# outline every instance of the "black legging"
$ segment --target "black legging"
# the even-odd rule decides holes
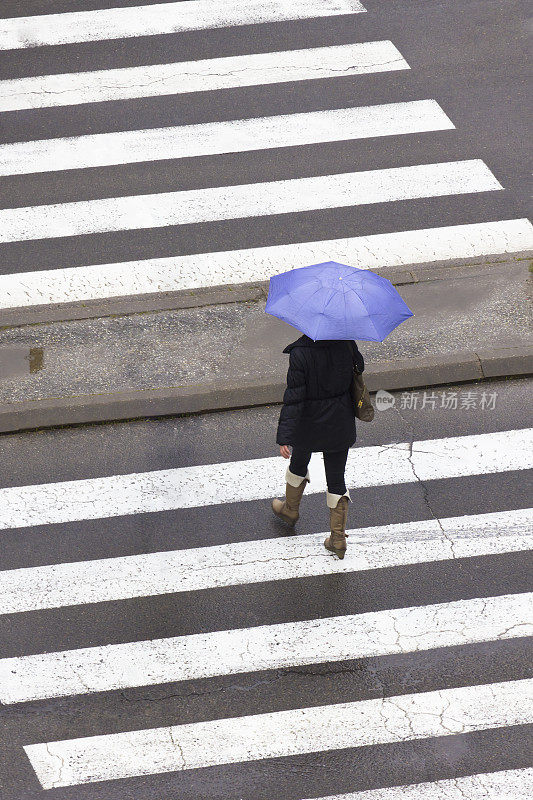
[[[328,492],[336,494],[344,495],[346,491],[344,475],[348,452],[348,448],[338,451],[324,451],[323,456]],[[311,456],[311,451],[304,450],[293,446],[289,467],[289,471],[298,476],[305,477]]]

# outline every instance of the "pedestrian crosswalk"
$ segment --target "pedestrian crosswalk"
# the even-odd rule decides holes
[[[453,124],[434,101],[418,101],[266,117],[145,130],[129,131],[0,145],[0,164],[6,175],[97,167],[109,165],[201,156],[291,146],[454,128]]]
[[[237,502],[243,502],[271,497],[279,489],[279,457],[268,457],[221,464],[213,464],[65,482],[0,489],[0,529],[85,520]],[[496,432],[356,448],[349,451],[346,467],[346,480],[355,488],[397,484],[533,468],[533,428]],[[313,453],[308,468],[313,478],[307,493],[323,492],[327,486],[321,453]]]
[[[456,517],[354,529],[350,533],[357,543],[355,554],[348,560],[324,560],[321,556],[322,534],[294,536],[287,540],[270,539],[241,543],[233,543],[202,548],[202,567],[197,570],[198,554],[196,550],[179,550],[9,570],[0,573],[0,610],[5,614],[189,591],[199,591],[221,587],[338,574],[459,558],[525,551],[531,546],[530,532],[533,527],[533,514],[529,508],[511,511]]]
[[[515,770],[505,770],[488,774],[475,775],[427,783],[413,784],[396,788],[389,788],[317,798],[315,800],[422,800],[466,800],[480,800],[490,798],[505,800],[528,800],[533,792],[533,769],[526,768]]]
[[[382,266],[390,264],[409,264],[418,261],[448,260],[457,257],[479,257],[485,255],[488,241],[495,252],[528,250],[531,231],[529,220],[521,220],[470,224],[320,241],[301,244],[288,244],[210,253],[102,264],[70,268],[50,269],[0,276],[0,309],[69,302],[73,300],[103,299],[108,297],[149,294],[155,291],[165,292],[226,284],[262,281],[265,275],[283,271],[288,264],[319,263],[333,254],[339,262],[362,268],[372,259]]]
[[[530,701],[533,688],[533,679],[397,696],[382,699],[307,708],[252,716],[193,723],[176,726],[47,743],[28,745],[25,750],[45,789],[103,780],[189,769],[253,760],[282,757],[316,751],[321,751],[469,732],[484,728],[523,724],[531,721]]]
[[[137,472],[95,468],[88,476],[0,488],[0,541],[6,541],[0,569],[0,698],[29,796],[65,800],[236,797],[257,800],[257,790],[240,791],[235,777],[260,765],[248,780],[266,796],[294,800],[312,796],[298,782],[310,772],[321,800],[397,800],[413,797],[530,800],[533,776],[516,753],[502,755],[497,742],[517,741],[531,720],[531,675],[520,650],[533,627],[529,561],[533,540],[533,508],[504,508],[464,513],[459,499],[438,519],[428,503],[416,518],[373,526],[352,515],[347,558],[338,561],[323,549],[324,523],[286,538],[268,526],[270,498],[282,493],[283,469],[279,456],[198,463],[191,454],[188,463],[168,469],[142,464]],[[387,33],[353,25],[373,15],[357,0],[187,0],[72,8],[50,0],[44,13],[0,20],[1,63],[15,65],[0,90],[0,172],[5,186],[0,213],[0,309],[52,305],[265,280],[284,269],[332,259],[369,269],[531,251],[533,227],[507,197],[507,181],[475,152],[460,154],[454,109],[441,106],[430,84],[414,91],[410,54]],[[533,467],[533,428],[515,429],[357,447],[349,452],[345,479],[354,492],[462,484],[498,476],[502,484]],[[143,525],[141,543],[109,556],[105,543],[115,528]],[[306,499],[311,503],[327,488],[321,457],[313,453]],[[205,544],[194,525],[215,515],[223,544]],[[178,534],[166,548],[150,533],[163,515]],[[128,704],[129,692],[161,691],[162,703]],[[240,508],[254,507],[256,524],[242,532]],[[367,763],[372,767],[351,779],[343,764]],[[215,794],[195,788],[203,774],[210,774]],[[353,32],[336,42],[339,25],[322,34],[334,19]],[[71,549],[73,539],[87,536],[86,556]],[[281,153],[292,172],[286,178],[274,169]],[[424,212],[398,224],[402,206]],[[34,547],[49,534],[57,549]],[[371,167],[366,161],[365,139],[376,153]],[[166,173],[147,191],[157,165]],[[298,32],[318,20],[314,38]],[[286,774],[292,782],[290,794],[279,787]],[[341,760],[325,775],[328,757]],[[225,33],[238,33],[219,51]],[[33,189],[17,200],[26,180]],[[159,58],[149,53],[157,38]],[[185,698],[178,711],[171,698]]]
[[[101,558],[97,546],[91,560],[75,561],[65,552],[57,562],[0,571],[0,619],[22,631],[33,619],[52,630],[40,634],[41,644],[19,645],[17,654],[0,655],[0,703],[14,710],[46,702],[48,718],[60,702],[59,723],[48,736],[46,726],[20,743],[41,788],[49,792],[84,786],[116,786],[112,798],[136,796],[130,781],[194,775],[206,769],[244,768],[253,764],[292,764],[291,759],[402,745],[405,759],[416,742],[469,752],[469,737],[496,734],[502,742],[509,732],[531,723],[532,678],[515,657],[503,666],[495,648],[520,647],[533,630],[533,596],[527,563],[533,544],[533,509],[525,507],[349,529],[349,550],[342,562],[326,553],[322,545],[325,532],[260,538],[269,518],[267,498],[280,492],[284,467],[278,456],[0,489],[0,535],[18,535],[20,549],[52,526],[82,525],[110,517],[120,520],[172,510],[177,526],[188,508],[201,514],[214,507],[220,513],[227,543]],[[421,482],[477,481],[491,474],[528,476],[532,463],[531,428],[351,449],[346,474],[354,499],[358,490]],[[265,688],[259,707],[242,709],[237,697],[230,712],[196,711],[173,719],[163,705],[131,723],[100,713],[85,727],[70,728],[68,705],[91,702],[103,710],[111,697],[129,690],[202,685],[197,697],[210,697],[210,682],[232,677]],[[490,773],[464,764],[458,777],[450,766],[439,780],[427,782],[427,764],[411,774],[420,779],[407,785],[376,779],[371,790],[346,791],[346,781],[330,783],[331,793],[319,800],[394,800],[408,796],[438,799],[451,796],[528,798],[532,772],[501,762],[488,749],[484,757]],[[192,618],[187,633],[144,638],[145,620],[139,619],[137,638],[111,631],[113,621],[135,613],[130,604],[136,597],[149,604],[166,595],[175,613]],[[317,668],[332,671],[320,696],[306,688],[281,700],[275,688],[282,677]],[[234,611],[220,593],[234,587],[246,598],[273,596],[272,606],[256,604],[245,626],[231,625]],[[242,541],[233,527],[235,504],[256,503],[258,526]],[[382,678],[378,693],[368,690],[364,676],[391,659],[411,659],[405,676],[401,662],[391,662],[395,680]],[[82,620],[81,646],[71,644],[63,631],[59,639],[55,618]],[[313,454],[307,497],[326,490],[320,454]],[[408,579],[405,569],[420,566],[420,585],[397,596],[393,587]],[[441,672],[452,653],[468,667]],[[328,595],[322,613],[314,614],[311,598]],[[104,627],[82,630],[94,614],[104,621]],[[356,693],[342,676],[358,675]],[[205,624],[209,607],[219,612]],[[491,653],[500,666],[490,672]],[[503,569],[508,579],[490,577]],[[372,589],[383,582],[393,590]],[[153,796],[144,782],[143,796]],[[298,778],[300,766],[288,769]]]
[[[7,181],[0,217],[0,310],[144,295],[264,280],[282,269],[332,259],[368,269],[529,251],[533,246],[533,226],[508,203],[505,184],[476,153],[457,158],[455,119],[429,93],[406,97],[412,70],[408,56],[391,39],[353,36],[356,41],[314,41],[312,47],[299,44],[297,27],[313,21],[352,20],[373,15],[357,0],[239,0],[218,4],[203,0],[188,0],[113,8],[54,12],[53,1],[45,14],[4,19],[0,28],[0,52],[17,55],[13,75],[0,82],[0,120],[10,120],[0,147],[0,173]],[[200,31],[241,31],[238,43],[222,54],[201,41],[195,58],[180,58],[180,38]],[[363,152],[354,154],[350,171],[339,172],[329,146],[355,147],[365,139],[375,142],[377,153],[384,152],[383,165],[369,169]],[[125,118],[126,103],[159,100],[175,122],[158,123],[159,112],[148,118]],[[134,43],[171,35],[173,45],[157,63],[136,52]],[[426,208],[426,226],[406,222],[399,228],[391,206]],[[181,188],[181,172],[194,176],[202,159],[211,159],[209,186],[200,173],[195,188]],[[273,174],[278,149],[288,149],[294,174],[284,180]],[[9,189],[26,175],[38,189],[34,204]],[[127,59],[108,57],[100,64],[102,44],[130,43]],[[393,102],[379,101],[385,81],[404,75]],[[269,44],[273,26],[293,25],[284,45]],[[441,159],[419,157],[434,136],[443,146]],[[151,170],[164,161],[169,170],[155,181],[153,194],[145,191]],[[68,71],[58,71],[52,49],[75,56]],[[474,196],[486,197],[492,211],[480,216],[469,207]],[[255,176],[242,160],[248,153],[268,162]],[[353,81],[350,103],[335,100],[337,87]],[[50,178],[56,175],[69,200],[57,203]],[[358,80],[380,81],[375,92],[360,94]],[[89,200],[79,181],[96,180]],[[326,235],[335,220],[348,235]],[[290,114],[277,101],[280,91],[290,103]],[[95,134],[91,114],[104,114]],[[318,105],[307,88],[320,85]],[[413,160],[409,151],[416,138],[419,155]],[[229,154],[233,161],[221,167],[216,160]],[[444,207],[452,224],[441,224]],[[313,214],[310,224],[295,224]],[[358,221],[361,208],[369,215]],[[187,106],[176,105],[185,96]]]
[[[263,85],[296,81],[332,78],[341,73],[346,76],[409,69],[409,66],[391,41],[376,41],[290,51],[255,54],[117,69],[22,78],[3,81],[3,94],[0,98],[0,112],[36,108],[43,108],[135,98],[211,91],[257,85]],[[68,169],[68,165],[59,164],[55,169]],[[284,146],[291,146],[290,135]],[[288,121],[281,115],[280,123]],[[340,135],[341,128],[332,132]],[[237,140],[239,131],[237,126],[235,133]]]
[[[6,704],[48,698],[233,674],[400,653],[523,636],[533,633],[531,614],[533,592],[521,594],[429,605],[424,607],[399,609],[237,630],[229,630],[170,638],[25,656],[0,660],[0,700]]]
[[[254,24],[356,13],[366,11],[358,0],[301,0],[291,3],[281,0],[228,0],[222,6],[206,0],[177,1],[130,8],[112,8],[95,11],[84,11],[33,17],[20,17],[4,21],[0,38],[0,49],[10,49],[93,41],[223,27]]]
[[[112,231],[147,229],[212,221],[325,209],[431,196],[499,190],[503,188],[481,160],[444,163],[314,177],[254,184],[84,201],[65,204],[43,205],[0,211],[0,242],[7,242],[83,235]]]

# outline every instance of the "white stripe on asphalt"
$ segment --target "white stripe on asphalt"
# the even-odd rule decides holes
[[[289,266],[302,266],[333,259],[360,268],[378,269],[384,267],[529,251],[533,249],[533,226],[527,218],[413,230],[339,239],[189,255],[90,266],[61,268],[0,276],[0,308],[13,308],[143,294],[266,280]]]
[[[0,489],[0,529],[4,529],[142,513],[270,498],[284,490],[284,464],[279,455],[272,457],[193,466],[146,472]],[[349,449],[346,469],[346,484],[351,489],[432,480],[533,468],[533,427],[480,434],[410,442],[402,442]],[[311,483],[305,488],[307,493],[325,492],[326,482],[321,453],[313,453],[310,462]]]
[[[0,145],[0,175],[23,174],[192,157],[294,146],[449,129],[455,127],[435,100],[422,100],[410,102],[348,108],[336,110],[274,116],[203,124],[90,135]]]
[[[220,587],[396,567],[401,565],[521,551],[533,549],[533,509],[520,509],[511,511],[419,521],[349,530],[350,546],[343,561],[327,555],[323,547],[325,534],[303,535],[190,549],[159,552],[103,559],[16,569],[0,572],[0,614],[5,614],[182,592],[204,590]]]
[[[0,81],[0,112],[25,109],[52,107],[144,97],[149,97],[314,79],[409,69],[408,65],[392,42],[386,40],[342,45],[208,59],[105,70],[28,77]]]
[[[397,786],[366,791],[353,792],[346,794],[323,797],[314,800],[506,800],[530,800],[533,795],[533,768],[520,769],[478,774],[431,782]]]
[[[167,772],[346,748],[459,734],[498,727],[525,724],[533,720],[531,700],[533,680],[515,681],[449,689],[368,700],[185,724],[173,726],[28,745],[24,749],[44,789]]]
[[[316,177],[144,195],[120,197],[0,210],[0,241],[4,242],[72,236],[113,231],[147,229],[212,221],[255,217],[413,199],[499,190],[503,188],[486,164],[480,159],[354,172]]]
[[[0,50],[14,49],[79,42],[84,42],[163,34],[228,26],[266,23],[365,12],[364,8],[358,0],[253,0],[226,0],[222,3],[214,3],[210,0],[182,0],[145,6],[140,5],[129,8],[116,8],[4,19],[0,21]]]
[[[0,659],[0,701],[7,704],[180,681],[354,659],[368,658],[533,635],[532,593],[493,597],[327,618],[233,630],[227,630],[176,637]]]

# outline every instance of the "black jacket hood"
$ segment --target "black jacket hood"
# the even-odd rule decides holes
[[[319,340],[315,341],[309,337],[305,333],[294,342],[293,342],[286,346],[282,352],[285,353],[289,353],[293,348],[297,346],[312,347],[329,346],[333,343],[345,340]]]

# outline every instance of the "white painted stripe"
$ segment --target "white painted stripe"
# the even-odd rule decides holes
[[[527,723],[533,720],[531,701],[533,680],[516,681],[450,689],[240,717],[185,724],[167,727],[28,745],[24,749],[44,789],[218,765],[399,741],[406,741]]]
[[[276,116],[194,125],[80,136],[0,145],[0,175],[22,174],[182,158],[312,144],[450,129],[455,127],[435,100],[418,101]]]
[[[25,207],[0,211],[0,242],[82,235],[102,232],[153,228],[211,221],[290,213],[410,199],[499,190],[504,189],[481,159],[468,160],[364,171],[307,178],[193,190]]]
[[[160,292],[165,292],[218,285],[268,280],[273,275],[286,269],[288,264],[305,265],[333,259],[360,268],[378,269],[383,267],[529,251],[533,251],[533,226],[527,218],[413,230],[339,239],[153,259],[90,266],[61,268],[0,276],[0,308],[12,308]]]
[[[319,798],[314,800],[530,800],[533,795],[533,768],[520,769],[478,774],[437,781],[391,787]]]
[[[269,498],[284,490],[283,463],[279,456],[265,458],[194,466],[147,472],[0,489],[0,529],[101,518]],[[387,444],[349,449],[346,469],[346,483],[351,488],[378,486],[533,468],[533,427],[499,432],[418,441]],[[307,493],[323,492],[327,488],[321,453],[313,453],[310,463],[311,482],[306,489]]]
[[[519,551],[533,549],[533,509],[519,509],[511,511],[419,521],[349,530],[350,544],[344,560],[328,557],[323,547],[324,534],[304,535],[220,545],[195,549],[159,552],[112,558],[17,569],[0,572],[0,615],[44,609],[215,588],[219,587],[395,567],[402,565]]]
[[[239,87],[383,72],[411,68],[391,41],[385,40],[324,47],[237,56],[106,70],[38,76],[0,81],[0,112],[25,109],[52,107],[135,98],[218,90]]]
[[[353,659],[367,658],[525,636],[533,634],[532,593],[484,598],[289,623],[95,647],[10,658],[0,660],[0,701],[7,704],[180,681]]]
[[[240,25],[264,23],[365,12],[364,8],[358,0],[268,0],[226,0],[222,3],[214,3],[210,0],[182,0],[178,2],[169,2],[146,6],[141,5],[132,7],[12,18],[0,20],[0,49],[18,49],[38,46],[125,38]]]

